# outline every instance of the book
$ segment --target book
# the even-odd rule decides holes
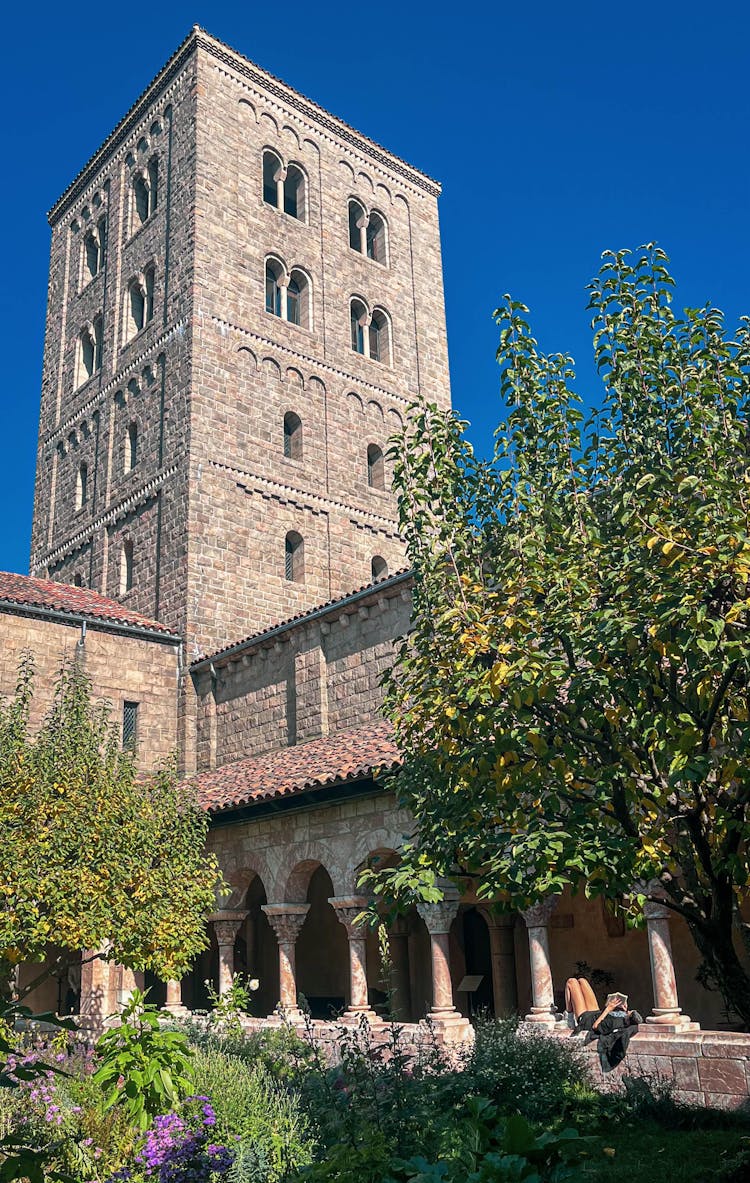
[[[618,1009],[627,1010],[628,1000],[628,995],[621,992],[615,992],[607,995],[606,1000],[606,1006],[616,1002]]]

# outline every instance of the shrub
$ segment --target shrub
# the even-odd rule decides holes
[[[217,1140],[225,1142],[236,1154],[230,1177],[238,1183],[272,1183],[311,1160],[312,1152],[312,1137],[307,1119],[302,1113],[298,1097],[275,1081],[260,1063],[253,1064],[217,1050],[197,1050],[193,1061],[197,1089],[211,1098],[216,1117],[215,1134]]]
[[[567,1041],[520,1029],[516,1019],[482,1020],[477,1024],[475,1044],[467,1059],[462,1077],[464,1095],[472,1094],[490,1098],[503,1113],[518,1112],[531,1120],[538,1121],[561,1117],[573,1088],[585,1088],[586,1072],[578,1050]]]

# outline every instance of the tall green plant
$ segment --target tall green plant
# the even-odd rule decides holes
[[[748,440],[750,329],[746,318],[732,338],[711,306],[675,313],[665,254],[651,245],[637,255],[608,253],[590,292],[595,352],[604,387],[600,405],[586,421],[570,357],[540,353],[521,304],[508,298],[496,312],[504,414],[490,463],[478,462],[456,417],[425,405],[413,408],[405,434],[392,449],[401,522],[415,576],[413,632],[403,642],[387,684],[387,708],[406,758],[397,793],[416,819],[418,838],[405,848],[401,865],[380,875],[380,888],[437,897],[436,877],[460,872],[476,877],[482,897],[503,895],[517,907],[585,881],[588,893],[630,894],[632,914],[657,893],[687,922],[696,945],[736,1011],[750,1025],[750,980],[734,948],[733,933],[750,880],[750,720],[747,689],[750,670],[750,475]]]
[[[117,1105],[123,1108],[132,1124],[143,1130],[147,1129],[154,1117],[172,1109],[193,1088],[194,1074],[191,1059],[193,1054],[183,1033],[161,1027],[158,1008],[147,1003],[145,994],[135,989],[120,1015],[120,1023],[102,1034],[96,1042],[96,1052],[100,1063],[92,1079],[102,1088],[104,1111]]]

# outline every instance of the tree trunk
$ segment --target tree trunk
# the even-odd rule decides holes
[[[750,976],[740,960],[735,947],[731,922],[724,924],[711,923],[707,924],[697,924],[688,920],[688,925],[698,948],[718,984],[719,989],[728,1006],[736,1013],[746,1030],[750,1031]]]

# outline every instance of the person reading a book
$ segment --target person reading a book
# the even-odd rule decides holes
[[[571,978],[566,982],[565,993],[566,1010],[573,1015],[576,1023],[572,1036],[585,1032],[587,1044],[597,1038],[600,1061],[604,1070],[613,1068],[624,1058],[630,1038],[637,1030],[639,1024],[643,1022],[642,1016],[635,1010],[628,1010],[628,996],[621,992],[613,992],[608,995],[604,1007],[600,1007],[590,983],[585,978]]]

